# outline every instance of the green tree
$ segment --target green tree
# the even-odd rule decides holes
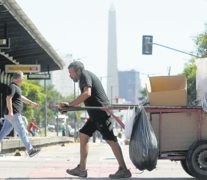
[[[189,60],[189,63],[186,63],[184,69],[184,71],[179,75],[185,75],[187,79],[187,98],[188,104],[192,104],[195,99],[196,101],[196,71],[195,58],[191,58],[193,59]]]
[[[205,23],[204,30],[205,28],[204,32],[194,37],[193,36],[193,40],[197,47],[197,50],[199,57],[207,57],[207,23]]]
[[[185,64],[184,71],[180,74],[185,75],[186,75],[187,79],[187,96],[188,104],[191,104],[195,99],[196,101],[196,68],[197,70],[195,63],[195,59],[197,58],[191,58],[188,63]],[[193,37],[193,40],[196,46],[196,50],[198,53],[197,55],[202,58],[207,57],[207,23],[205,23],[204,32],[197,35],[198,36]]]
[[[140,92],[142,96],[138,98],[141,102],[142,100],[142,104],[143,104],[147,102],[147,97],[146,88],[142,88],[144,89],[140,89],[139,92]]]
[[[41,91],[41,89],[42,87],[33,81],[24,80],[22,84],[20,86],[22,91],[22,95],[33,101],[38,103],[38,104],[42,105],[42,99],[46,98],[45,97],[45,96]],[[35,109],[33,106],[28,105],[24,103],[23,105],[23,109],[22,113],[26,116],[29,122],[31,122],[32,118],[37,116],[34,115],[36,114],[35,111],[36,107]]]

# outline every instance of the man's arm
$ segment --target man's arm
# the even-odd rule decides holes
[[[9,113],[10,114],[8,114],[10,119],[13,119],[13,114],[12,101],[12,95],[10,95],[6,97],[6,102]]]
[[[37,108],[38,106],[39,108],[39,104],[30,100],[24,96],[22,94],[21,98],[22,96],[22,100],[24,103],[32,105],[32,106]]]
[[[67,102],[60,102],[60,107],[70,106],[74,106],[79,104],[83,102],[91,96],[91,87],[85,86],[84,88],[84,92],[73,101],[69,103]]]
[[[37,129],[41,129],[34,123],[33,126]]]
[[[29,126],[32,126],[31,129],[34,127],[37,129],[40,129],[37,125],[36,126],[34,122],[29,123],[32,124]]]

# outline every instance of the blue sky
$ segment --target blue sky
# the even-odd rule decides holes
[[[171,75],[176,75],[182,72],[185,64],[192,57],[190,56],[155,45],[153,47],[153,55],[150,56],[142,55],[142,35],[153,35],[154,42],[163,45],[183,51],[187,51],[196,53],[196,48],[192,39],[195,36],[204,31],[204,25],[207,21],[207,13],[206,15],[207,4],[207,0],[57,0],[15,0],[36,26],[41,33],[57,52],[72,54],[74,58],[88,57],[82,60],[86,69],[92,71],[99,77],[107,75],[107,50],[108,28],[108,11],[112,2],[116,10],[117,36],[117,46],[118,68],[121,71],[134,69],[141,72],[141,86],[144,87],[146,82],[147,74],[154,76],[168,75],[168,67],[171,66]],[[103,78],[103,85],[106,90],[106,78]]]

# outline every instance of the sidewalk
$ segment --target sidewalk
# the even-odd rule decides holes
[[[77,166],[77,164],[75,163],[45,163],[41,165],[36,167],[34,171],[27,177],[32,178],[55,178],[55,177],[62,178],[67,178],[69,177],[75,179],[79,177],[72,176],[66,173],[66,169],[70,168],[74,169],[73,168]],[[94,164],[87,164],[88,172],[88,178],[108,178],[109,176],[109,174],[114,174],[118,169],[116,164],[101,163],[97,164],[93,163]],[[130,168],[131,169],[132,177],[136,177],[135,173],[134,168],[131,164],[127,164],[128,168]]]
[[[12,154],[8,154],[4,157],[0,157],[0,178],[5,179],[13,179],[17,180],[22,179],[39,179],[37,180],[46,179],[70,179],[77,180],[83,179],[78,177],[72,176],[66,173],[66,168],[72,168],[76,167],[79,163],[80,155],[79,156],[80,144],[78,143],[71,143],[69,144],[65,144],[65,146],[58,145],[49,147],[45,147],[38,155],[31,158],[26,155],[20,156],[13,156]],[[87,163],[88,175],[87,179],[92,180],[103,180],[108,179],[109,174],[114,173],[118,170],[118,165],[117,161],[112,152],[110,148],[107,144],[99,143],[89,143],[89,151]],[[146,171],[142,172],[135,168],[130,159],[128,145],[121,145],[122,150],[125,161],[132,174],[131,180],[139,178],[139,179],[150,180],[154,179],[158,180],[165,180],[169,179],[174,180],[190,180],[192,179],[182,168],[179,162],[172,162],[168,160],[159,160],[158,163],[157,168],[150,172]]]

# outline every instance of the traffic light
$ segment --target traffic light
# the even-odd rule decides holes
[[[153,36],[145,35],[143,36],[142,45],[142,54],[145,55],[152,55],[152,50],[153,40]]]
[[[118,103],[119,97],[120,96],[116,96],[115,99],[116,99],[116,103]]]
[[[53,109],[53,104],[51,103],[49,103],[49,108],[52,109]]]

